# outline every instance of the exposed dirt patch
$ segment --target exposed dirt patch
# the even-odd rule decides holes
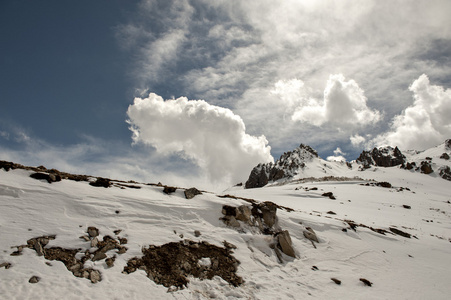
[[[169,288],[174,286],[178,288],[184,288],[189,282],[188,276],[190,275],[200,279],[211,279],[215,276],[219,276],[229,283],[234,286],[239,286],[244,282],[242,278],[236,274],[237,268],[240,262],[232,256],[232,252],[229,247],[223,248],[204,242],[197,242],[186,240],[179,242],[173,242],[159,246],[150,245],[148,248],[141,249],[144,255],[140,258],[136,257],[130,259],[125,267],[123,272],[128,274],[134,272],[138,269],[144,270],[149,278],[155,282]]]

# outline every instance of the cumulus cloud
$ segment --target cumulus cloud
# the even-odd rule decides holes
[[[377,123],[381,118],[380,112],[370,109],[367,105],[367,100],[363,91],[354,80],[346,80],[342,74],[329,75],[322,101],[311,97],[312,92],[305,85],[301,80],[295,79],[287,81],[280,81],[276,83],[273,93],[280,96],[282,100],[290,109],[295,109],[291,120],[308,123],[317,126],[321,126],[327,123],[343,127],[365,126]]]
[[[394,117],[389,131],[375,138],[371,143],[378,145],[387,145],[398,146],[403,149],[414,149],[421,150],[435,146],[441,143],[446,139],[451,137],[451,89],[444,89],[442,86],[432,85],[429,80],[428,76],[424,74],[412,83],[409,89],[413,94],[414,101],[412,105],[406,108],[401,114]]]
[[[244,123],[241,118],[228,109],[212,105],[202,100],[189,100],[184,97],[164,101],[162,97],[152,93],[146,98],[135,98],[134,104],[129,106],[127,113],[128,117],[128,122],[133,133],[133,142],[141,142],[155,147],[158,152],[164,154],[179,153],[188,159],[194,160],[205,172],[212,181],[224,181],[232,183],[240,182],[246,178],[253,167],[259,163],[273,161],[267,141],[264,136],[257,137],[246,134]]]
[[[347,154],[345,153],[338,147],[333,151],[334,155],[333,156],[329,156],[327,157],[327,161],[346,161],[346,158],[343,156]]]
[[[366,140],[364,137],[359,135],[360,134],[356,134],[350,137],[351,144],[355,147],[358,147],[364,144]]]

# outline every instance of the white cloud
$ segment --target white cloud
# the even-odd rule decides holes
[[[392,122],[390,131],[375,138],[371,143],[377,145],[386,145],[397,146],[403,149],[411,149],[422,150],[436,145],[451,137],[451,89],[445,89],[441,86],[431,85],[428,77],[424,74],[412,83],[409,89],[413,94],[414,101],[412,105],[408,107],[399,115],[395,116]]]
[[[273,160],[265,136],[256,137],[246,134],[244,124],[241,118],[228,109],[211,105],[202,100],[189,100],[184,97],[173,100],[165,100],[152,92],[147,99],[135,98],[134,104],[130,105],[127,113],[133,134],[133,142],[140,142],[151,145],[161,154],[180,153],[185,157],[193,160],[205,171],[207,176],[214,182],[222,181],[230,183],[236,183],[246,179],[253,167],[259,163]]]
[[[287,81],[277,81],[273,94],[280,96],[281,100],[291,109],[295,109],[291,120],[296,121],[305,122],[317,126],[321,126],[327,123],[341,127],[359,127],[377,123],[381,118],[380,112],[370,109],[367,105],[367,99],[364,95],[364,92],[354,80],[346,80],[342,74],[330,75],[324,92],[324,96],[322,100],[317,100],[312,97],[312,93],[301,80],[295,79]]]
[[[333,151],[334,155],[333,156],[329,156],[327,157],[327,161],[346,161],[346,158],[343,156],[347,155],[338,147]]]
[[[351,144],[355,147],[358,147],[364,144],[366,140],[364,137],[359,135],[360,134],[356,134],[350,137]]]

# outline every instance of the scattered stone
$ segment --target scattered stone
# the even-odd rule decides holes
[[[376,185],[382,187],[386,188],[390,188],[393,186],[388,182],[380,182],[376,183]]]
[[[166,194],[170,194],[175,192],[176,190],[176,188],[175,187],[165,186],[163,190],[164,193]]]
[[[91,241],[91,247],[97,247],[99,241],[98,241],[97,237],[94,237]]]
[[[323,193],[322,196],[327,197],[328,197],[333,200],[334,200],[336,199],[332,192],[325,192],[327,193]]]
[[[217,247],[206,242],[202,242],[198,243],[193,241],[185,240],[177,243],[173,242],[159,246],[151,246],[142,249],[143,254],[142,258],[135,257],[130,259],[124,269],[123,273],[128,274],[134,272],[139,269],[144,269],[149,279],[153,280],[156,284],[161,284],[168,288],[175,287],[182,289],[187,285],[189,281],[188,276],[193,276],[202,280],[207,279],[211,279],[215,276],[219,276],[233,286],[239,286],[245,281],[236,274],[239,263],[231,254],[230,249]],[[210,258],[212,265],[219,267],[211,267],[207,268],[198,264],[199,260]]]
[[[97,270],[91,270],[89,274],[89,278],[91,282],[95,284],[96,283],[100,281],[101,281],[101,276],[99,271]]]
[[[223,242],[222,242],[225,248],[229,250],[233,249],[237,249],[238,248],[234,245],[224,240]]]
[[[335,278],[332,278],[330,279],[338,285],[341,285],[341,281]]]
[[[185,198],[187,199],[191,199],[195,197],[196,195],[200,195],[203,193],[201,192],[197,189],[193,187],[193,188],[188,189],[184,191]]]
[[[96,187],[100,187],[109,188],[112,184],[110,180],[110,179],[99,177],[98,177],[95,182],[90,182],[89,184],[92,186]]]
[[[411,209],[411,206],[407,205],[403,205],[402,204],[403,208],[407,209]]]
[[[364,278],[362,278],[358,279],[366,285],[366,286],[370,286],[371,287],[373,283],[368,280]]]
[[[106,252],[100,251],[96,251],[92,259],[92,261],[98,261],[106,258],[108,256],[104,253]]]
[[[343,232],[347,232],[347,229],[345,228],[342,229]]]
[[[319,270],[317,266],[312,266],[312,268],[311,269],[315,271]]]
[[[439,169],[439,173],[440,177],[441,177],[446,180],[451,181],[451,168],[448,166],[443,166]]]
[[[5,262],[0,264],[0,268],[1,268],[5,267],[3,268],[8,269],[13,265],[11,263]]]
[[[91,238],[96,237],[99,235],[99,230],[95,227],[91,226],[87,228],[87,232],[88,234]]]
[[[114,265],[114,264],[116,257],[114,256],[115,257],[110,257],[105,260],[106,263],[109,268],[113,267]]]
[[[332,211],[328,211],[327,214],[336,215],[336,213]]]
[[[120,244],[123,245],[128,243],[128,242],[127,238],[121,238],[119,237],[118,239]]]
[[[89,236],[85,235],[81,236],[78,238],[85,240],[86,242],[90,241],[90,240]]]
[[[407,233],[408,232],[405,232],[393,227],[389,227],[390,231],[394,233],[395,234],[400,235],[407,238],[411,238],[411,234]]]
[[[120,234],[122,231],[123,230],[117,229],[119,230],[115,230],[112,232],[116,235]]]
[[[197,237],[201,236],[201,234],[199,230],[195,230],[194,232],[194,236]]]
[[[306,227],[306,230],[303,231],[304,238],[305,237],[311,241],[318,243],[319,243],[319,241],[316,234],[312,228],[310,227]]]
[[[449,160],[450,158],[450,157],[447,153],[443,153],[440,157],[442,159]]]
[[[118,210],[116,210],[115,213],[118,214],[121,212]]]
[[[41,278],[37,276],[33,276],[29,279],[29,283],[30,283],[34,284],[39,282]]]

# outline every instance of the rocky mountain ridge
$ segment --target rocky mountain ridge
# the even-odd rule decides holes
[[[423,151],[416,151],[410,150],[403,153],[397,146],[393,147],[389,146],[378,147],[368,151],[364,150],[355,161],[346,162],[346,166],[350,169],[356,167],[360,172],[368,169],[381,167],[385,168],[392,167],[397,167],[419,173],[437,175],[446,180],[451,180],[451,170],[449,160],[451,153],[451,138],[443,143],[433,148]],[[262,187],[272,182],[276,182],[280,180],[288,180],[302,174],[306,177],[310,177],[308,165],[311,165],[311,169],[322,169],[325,175],[335,175],[328,173],[328,169],[333,169],[331,165],[343,166],[343,162],[329,162],[324,160],[319,157],[317,151],[306,145],[302,144],[292,151],[284,153],[275,163],[260,164],[253,168],[245,185],[245,189]],[[316,167],[311,164],[316,160]]]

